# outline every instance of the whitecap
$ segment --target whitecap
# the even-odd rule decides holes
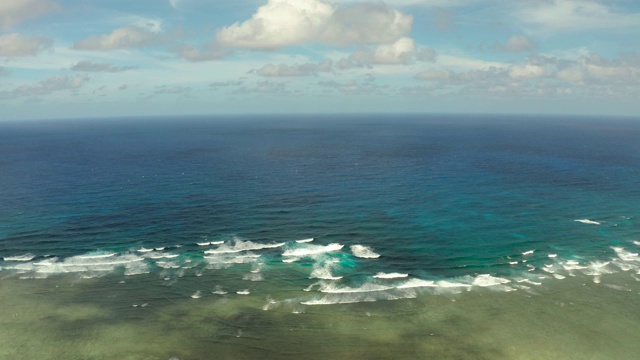
[[[235,292],[239,295],[249,295],[250,293],[249,289],[244,289],[246,290],[242,290]]]
[[[306,243],[313,242],[314,240],[314,238],[307,238],[309,239],[296,240],[296,243]]]
[[[219,285],[218,284],[212,292],[214,294],[219,295],[223,295],[227,294],[227,292],[223,290],[221,286]]]
[[[263,281],[263,275],[260,273],[248,273],[243,276],[243,280],[248,281],[256,282],[259,281]]]
[[[404,273],[386,273],[380,272],[373,276],[374,278],[383,279],[387,279],[404,278],[408,277],[408,274]]]
[[[573,221],[578,222],[585,224],[600,225],[602,224],[599,222],[587,219],[578,219]]]
[[[281,256],[288,257],[294,257],[298,258],[309,257],[322,254],[329,252],[333,252],[341,250],[345,246],[337,243],[333,243],[325,246],[317,245],[312,245],[306,244],[303,246],[292,249],[286,250]]]
[[[115,253],[96,253],[94,254],[89,254],[76,256],[76,258],[81,259],[100,259],[113,257],[117,254]]]
[[[480,274],[473,280],[472,285],[476,286],[485,287],[490,287],[503,285],[511,282],[511,280],[499,277],[495,277],[489,274]]]
[[[310,278],[314,278],[328,280],[338,280],[342,279],[342,276],[335,276],[331,273],[337,265],[337,262],[329,261],[325,261],[318,263],[314,264],[313,269],[309,277]]]
[[[233,245],[227,244],[222,244],[216,249],[209,250],[205,251],[205,254],[218,254],[237,253],[247,251],[252,251],[266,249],[276,248],[281,247],[285,245],[285,243],[265,244],[257,243],[250,241],[245,241],[237,239]]]
[[[358,287],[351,287],[345,286],[341,287],[333,284],[334,283],[326,284],[320,288],[320,291],[324,293],[360,293],[377,292],[391,290],[395,287],[375,284],[373,283],[366,283]]]
[[[528,250],[530,251],[526,251],[521,254],[524,256],[531,255],[533,254],[535,250]]]
[[[357,257],[362,258],[366,258],[371,259],[380,257],[380,254],[375,253],[372,249],[371,247],[360,245],[352,245],[350,248],[353,254]]]
[[[4,257],[4,261],[23,262],[27,262],[33,260],[36,256],[32,254],[28,253],[28,254],[13,256]]]
[[[396,287],[398,289],[423,288],[426,287],[437,287],[436,282],[429,280],[415,279],[411,279],[401,284]]]
[[[192,293],[191,298],[196,299],[202,298],[201,297],[201,291],[197,290],[199,291],[196,291],[193,295]]]

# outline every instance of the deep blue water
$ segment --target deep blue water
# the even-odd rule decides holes
[[[224,241],[232,245],[234,237],[265,245],[314,237],[313,245],[344,244],[335,273],[356,278],[382,272],[400,272],[421,279],[487,274],[500,276],[526,270],[523,253],[534,250],[527,264],[542,265],[551,255],[564,260],[591,261],[615,258],[613,247],[633,248],[640,231],[640,121],[632,119],[489,116],[352,115],[348,116],[286,116],[85,120],[0,123],[0,251],[2,274],[21,270],[5,258],[33,254],[32,264],[55,256],[57,261],[83,254],[136,253],[137,249],[165,247],[182,257],[203,257],[198,242]],[[381,257],[366,260],[349,253],[349,245],[366,245]],[[281,263],[281,249],[266,250],[267,262]],[[600,224],[585,224],[574,220],[589,220]]]

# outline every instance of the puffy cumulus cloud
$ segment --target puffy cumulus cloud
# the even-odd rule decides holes
[[[87,75],[79,75],[74,77],[62,76],[53,76],[39,82],[34,85],[24,85],[17,87],[12,90],[4,91],[0,91],[0,99],[12,99],[26,97],[42,96],[61,91],[77,89],[83,86],[83,84],[90,79]]]
[[[526,36],[522,35],[514,35],[509,38],[506,43],[499,45],[499,48],[505,51],[514,52],[525,52],[533,50],[536,46],[534,42]]]
[[[19,56],[30,56],[35,55],[41,51],[51,47],[53,40],[42,37],[32,37],[14,33],[9,33],[11,34],[0,35],[0,56],[10,57]]]
[[[370,4],[364,3],[336,7],[319,0],[270,0],[255,12],[251,19],[220,29],[216,36],[217,43],[223,46],[261,50],[272,50],[288,46],[311,42],[339,45],[359,43],[389,43],[395,41],[410,31],[413,18],[387,6],[383,3]]]
[[[356,51],[346,58],[341,58],[337,63],[337,67],[341,69],[346,69],[356,67],[367,67],[377,64],[408,64],[417,61],[421,61],[434,62],[437,56],[437,52],[431,48],[418,48],[412,38],[403,37],[392,43],[379,45],[373,49],[369,48],[362,48]]]
[[[333,67],[333,60],[328,59],[318,63],[311,63],[290,65],[282,64],[278,65],[268,64],[257,70],[254,72],[258,75],[266,77],[290,77],[315,76],[322,72],[331,72]]]
[[[630,84],[640,85],[640,55],[628,55],[617,59],[611,60],[604,58],[597,54],[592,54],[578,61],[579,67],[582,72],[586,74],[587,80],[595,81],[599,83]]]
[[[223,58],[228,55],[228,51],[218,48],[214,46],[206,46],[201,49],[199,49],[191,45],[183,45],[174,48],[173,51],[176,55],[182,58],[192,62],[199,62],[208,61],[219,60]]]
[[[415,78],[426,82],[426,86],[410,87],[408,93],[417,95],[426,93],[431,94],[464,94],[478,96],[499,96],[504,99],[515,96],[524,97],[546,97],[553,98],[558,96],[569,97],[605,97],[614,96],[630,98],[640,96],[640,55],[636,54],[622,56],[614,59],[607,59],[595,53],[575,58],[560,58],[543,55],[534,55],[519,63],[514,63],[506,67],[490,67],[458,71],[454,71],[439,63],[439,68],[433,68],[416,74]]]
[[[162,34],[154,31],[149,31],[137,26],[126,26],[113,30],[110,34],[102,35],[96,35],[83,39],[77,41],[74,45],[74,49],[83,50],[105,51],[117,49],[138,48],[148,46],[162,41]]]
[[[103,72],[114,73],[121,72],[129,70],[134,69],[134,67],[126,66],[116,66],[111,64],[105,63],[97,63],[86,61],[79,61],[68,69],[73,71],[92,72]]]
[[[513,79],[531,79],[544,77],[547,73],[544,67],[539,65],[529,64],[525,64],[523,65],[514,65],[509,68],[509,76]]]
[[[581,68],[574,67],[562,69],[556,73],[556,77],[560,80],[568,82],[579,83],[583,82],[585,78],[585,75]]]
[[[391,44],[383,44],[378,46],[373,53],[373,62],[380,64],[405,64],[413,60],[417,48],[414,40],[406,37],[404,37]]]
[[[60,7],[55,1],[51,0],[2,0],[0,3],[0,29],[8,29],[26,20],[39,17],[50,12],[58,10]]]

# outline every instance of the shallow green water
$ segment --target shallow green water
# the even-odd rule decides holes
[[[606,285],[593,283],[590,277],[575,277],[527,291],[499,292],[483,289],[448,295],[423,295],[413,299],[325,306],[302,306],[294,301],[268,305],[269,298],[232,294],[204,297],[197,299],[173,296],[160,289],[152,302],[131,305],[131,299],[135,297],[136,282],[122,284],[108,278],[81,280],[62,277],[37,281],[3,280],[0,285],[0,358],[13,359],[343,359],[636,359],[640,349],[640,284],[625,274],[604,275]]]

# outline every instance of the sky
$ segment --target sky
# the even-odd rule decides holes
[[[394,1],[300,0],[0,0],[0,120],[21,119],[180,115],[277,113],[485,113],[607,115],[640,116],[640,0],[400,0]]]

